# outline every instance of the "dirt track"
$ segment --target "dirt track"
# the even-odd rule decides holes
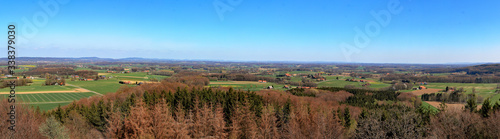
[[[24,92],[16,92],[16,94],[31,94],[46,93],[73,93],[88,92],[92,92],[86,89],[81,88],[77,88],[77,89],[65,91],[40,91]],[[0,94],[8,94],[11,92],[0,92]]]

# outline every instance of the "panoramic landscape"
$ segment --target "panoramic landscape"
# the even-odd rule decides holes
[[[500,2],[492,1],[479,3],[474,1],[408,1],[402,0],[366,1],[286,1],[282,2],[270,1],[218,0],[201,2],[167,1],[87,1],[39,0],[41,1],[0,2],[9,6],[0,20],[5,25],[1,31],[7,48],[0,60],[0,138],[71,139],[129,138],[154,139],[175,138],[253,138],[264,139],[287,138],[357,138],[406,138],[493,139],[500,138],[500,36]],[[24,6],[32,10],[21,10]]]

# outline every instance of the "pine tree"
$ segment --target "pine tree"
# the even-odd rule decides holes
[[[151,102],[150,93],[149,95],[148,91],[145,91],[143,94],[143,100],[146,105],[147,106],[151,106],[152,105]]]

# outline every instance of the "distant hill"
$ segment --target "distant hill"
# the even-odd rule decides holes
[[[479,75],[486,74],[496,74],[500,73],[500,64],[482,64],[480,65],[471,66],[456,68],[443,68],[431,69],[427,69],[423,70],[424,72],[433,73],[441,73],[460,72],[465,72],[470,75],[481,74]]]

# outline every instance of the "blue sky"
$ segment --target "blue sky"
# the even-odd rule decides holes
[[[117,58],[133,57],[202,60],[251,61],[326,61],[349,62],[402,63],[444,63],[467,62],[500,62],[500,1],[492,0],[481,1],[465,0],[385,0],[373,1],[351,0],[319,0],[313,1],[299,0],[163,0],[90,0],[86,1],[68,0],[26,0],[22,1],[1,1],[0,22],[6,26],[10,23],[16,23],[19,30],[17,56],[44,57],[92,57]],[[372,15],[372,11],[376,13],[389,13],[390,20],[384,16],[380,16],[385,25]],[[48,12],[38,3],[52,3]],[[359,28],[369,41],[359,38],[359,33],[354,28]],[[355,45],[355,39],[362,40],[363,46]],[[224,10],[231,9],[225,12],[217,12],[217,8]],[[0,31],[8,32],[5,26]],[[400,9],[392,13],[391,9]],[[36,32],[32,32],[30,28],[35,28]],[[3,32],[3,38],[8,37]],[[7,53],[3,49],[0,53]]]

